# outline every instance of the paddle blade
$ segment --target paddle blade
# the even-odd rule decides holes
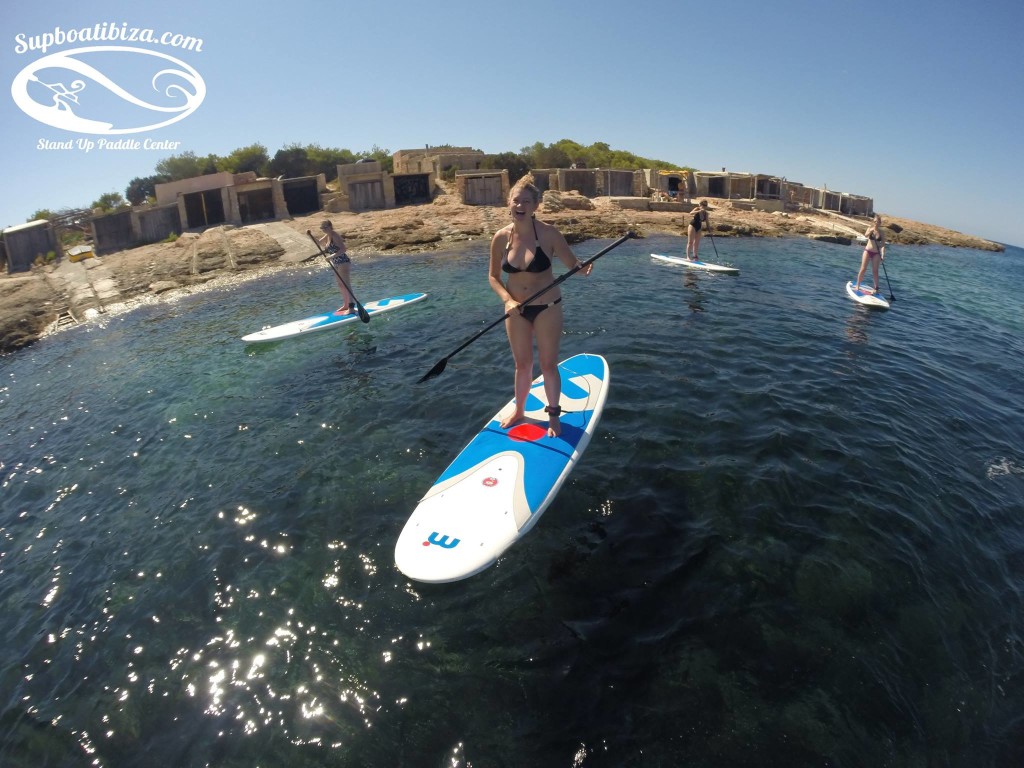
[[[365,309],[361,304],[357,304],[358,313],[360,318],[363,323],[370,323],[370,317],[368,313]]]
[[[428,373],[418,380],[418,383],[422,383],[441,374],[445,370],[449,357],[443,358],[434,365]]]

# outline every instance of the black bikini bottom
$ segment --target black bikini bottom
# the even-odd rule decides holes
[[[562,301],[561,297],[547,304],[533,304],[522,307],[521,312],[522,317],[532,324],[540,313],[550,307],[559,303]]]

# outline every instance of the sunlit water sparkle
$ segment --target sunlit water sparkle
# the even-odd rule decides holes
[[[662,237],[627,242],[597,262],[593,276],[566,281],[564,354],[602,353],[611,367],[611,393],[594,441],[542,522],[491,569],[463,583],[425,586],[405,579],[393,566],[393,544],[412,508],[448,462],[511,394],[510,354],[499,327],[453,358],[439,379],[415,383],[433,364],[502,313],[487,285],[485,243],[436,255],[356,259],[353,286],[361,300],[426,290],[427,302],[336,331],[269,346],[245,346],[240,335],[333,306],[338,297],[324,268],[302,267],[107,316],[0,359],[0,577],[5,655],[0,666],[0,764],[82,766],[855,766],[1024,765],[1024,521],[1024,315],[1024,252],[986,253],[934,247],[893,248],[885,264],[896,301],[888,312],[867,311],[846,299],[843,287],[859,263],[855,249],[800,240],[705,240],[701,256],[740,266],[740,276],[700,274],[652,262],[649,253],[682,253],[682,240]],[[597,241],[575,247],[583,258],[605,244]]]

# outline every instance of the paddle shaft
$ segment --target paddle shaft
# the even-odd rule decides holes
[[[362,305],[355,296],[347,282],[344,279],[336,266],[322,248],[310,230],[307,230],[307,234],[313,241],[321,255],[325,258],[332,269],[338,278],[345,287],[353,301],[356,305],[359,316],[362,322],[366,323],[370,323],[370,316]]]
[[[707,227],[707,234],[711,241],[716,254],[716,260],[720,259],[714,239],[711,233],[711,229],[710,224],[708,219],[705,214],[704,222]]]
[[[897,300],[893,294],[885,266],[884,262],[884,258],[879,254],[881,263],[888,287],[889,287],[890,294],[889,298],[891,302]]]
[[[628,231],[627,233],[585,261],[581,262],[570,270],[557,278],[552,283],[535,293],[519,304],[519,306],[526,305],[563,282],[577,272],[586,267],[628,239],[635,237],[635,233]],[[511,310],[468,339],[440,361],[425,375],[418,381],[423,382],[443,372],[448,360],[470,345],[486,333],[509,318],[511,314]]]

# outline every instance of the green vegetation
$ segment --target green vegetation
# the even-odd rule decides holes
[[[605,142],[596,142],[588,146],[581,145],[569,139],[564,139],[546,146],[539,142],[522,149],[519,154],[530,168],[568,168],[574,164],[578,167],[635,170],[647,168],[659,170],[682,170],[683,167],[666,161],[644,158],[622,150],[613,150]]]
[[[89,207],[109,212],[155,200],[155,185],[220,172],[240,173],[251,171],[261,176],[289,178],[323,173],[328,181],[337,179],[337,166],[365,159],[380,161],[383,171],[393,173],[393,159],[391,151],[375,145],[368,151],[354,152],[348,149],[321,146],[317,144],[290,144],[278,150],[272,158],[264,145],[255,143],[235,150],[225,156],[211,154],[201,157],[190,151],[168,157],[156,162],[153,175],[131,179],[123,196],[115,192],[104,194]],[[483,169],[508,169],[510,180],[514,183],[531,169],[568,168],[574,165],[580,168],[594,168],[680,170],[687,168],[666,161],[646,158],[621,150],[612,149],[607,143],[598,142],[585,146],[569,139],[563,139],[549,145],[538,142],[517,152],[505,152],[486,156],[481,165]],[[42,208],[26,220],[53,219],[55,214]],[[454,169],[445,169],[442,173],[443,178],[454,178]],[[434,147],[440,149],[451,145]]]
[[[171,180],[168,176],[161,174],[156,174],[146,177],[136,177],[130,181],[126,190],[125,196],[132,205],[139,205],[148,200],[155,201],[155,185],[159,183],[164,183]]]
[[[110,213],[130,206],[130,204],[119,192],[110,192],[102,195],[88,207],[94,210],[99,209],[104,213]]]

